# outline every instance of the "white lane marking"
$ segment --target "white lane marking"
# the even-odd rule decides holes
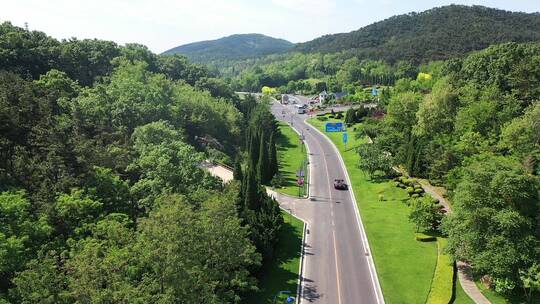
[[[338,296],[338,303],[341,303],[341,299],[340,284],[340,277],[338,261],[337,256],[337,250],[335,233],[335,229],[334,228],[332,232],[333,234],[333,240],[334,248],[335,260],[336,274],[337,278]]]
[[[369,267],[371,279],[375,291],[375,295],[377,299],[377,303],[381,304],[385,304],[385,302],[373,259],[363,224],[360,217],[359,212],[350,178],[342,157],[337,148],[327,135],[322,132],[317,128],[309,123],[305,120],[304,122],[309,125],[325,138],[330,144],[333,148],[339,159],[346,176],[347,182],[351,187],[349,187],[349,194],[351,198],[355,211],[358,227],[360,231],[362,241],[364,248],[368,253],[366,257]]]

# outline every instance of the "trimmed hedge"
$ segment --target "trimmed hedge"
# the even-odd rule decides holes
[[[417,241],[426,242],[431,242],[436,240],[437,238],[434,236],[428,235],[421,233],[415,233],[415,238]]]
[[[437,264],[429,295],[426,304],[447,304],[451,301],[453,293],[454,264],[449,255],[442,253],[447,243],[447,238],[437,238],[438,254]]]

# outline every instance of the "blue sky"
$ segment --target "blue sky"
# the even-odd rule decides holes
[[[416,11],[422,11],[433,7],[451,4],[481,5],[514,11],[535,12],[540,10],[539,0],[479,0],[475,1],[411,0],[152,0],[2,0],[0,12],[0,21],[9,21],[21,27],[27,21],[30,29],[41,30],[58,39],[73,37],[82,38],[95,38],[112,40],[118,43],[137,42],[147,45],[152,51],[159,53],[175,46],[196,41],[213,39],[237,33],[260,33],[297,42],[307,41],[325,34],[351,31],[372,23],[395,15]]]

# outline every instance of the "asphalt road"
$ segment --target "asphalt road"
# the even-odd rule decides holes
[[[333,189],[333,180],[337,178],[346,180],[345,170],[342,166],[336,150],[328,139],[305,122],[307,115],[297,114],[293,105],[284,106],[276,102],[272,106],[272,111],[277,119],[285,121],[292,125],[296,130],[304,135],[306,144],[310,153],[310,200],[297,200],[288,207],[292,212],[307,221],[309,228],[305,243],[304,272],[301,280],[300,297],[300,303],[334,303],[339,304],[384,303],[368,247],[350,191],[341,191]],[[306,98],[298,96],[299,102],[306,102]]]

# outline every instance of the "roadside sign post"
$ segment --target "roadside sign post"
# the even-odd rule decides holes
[[[347,149],[348,135],[349,134],[345,132],[344,134],[343,132],[342,140],[345,145],[345,149]]]

